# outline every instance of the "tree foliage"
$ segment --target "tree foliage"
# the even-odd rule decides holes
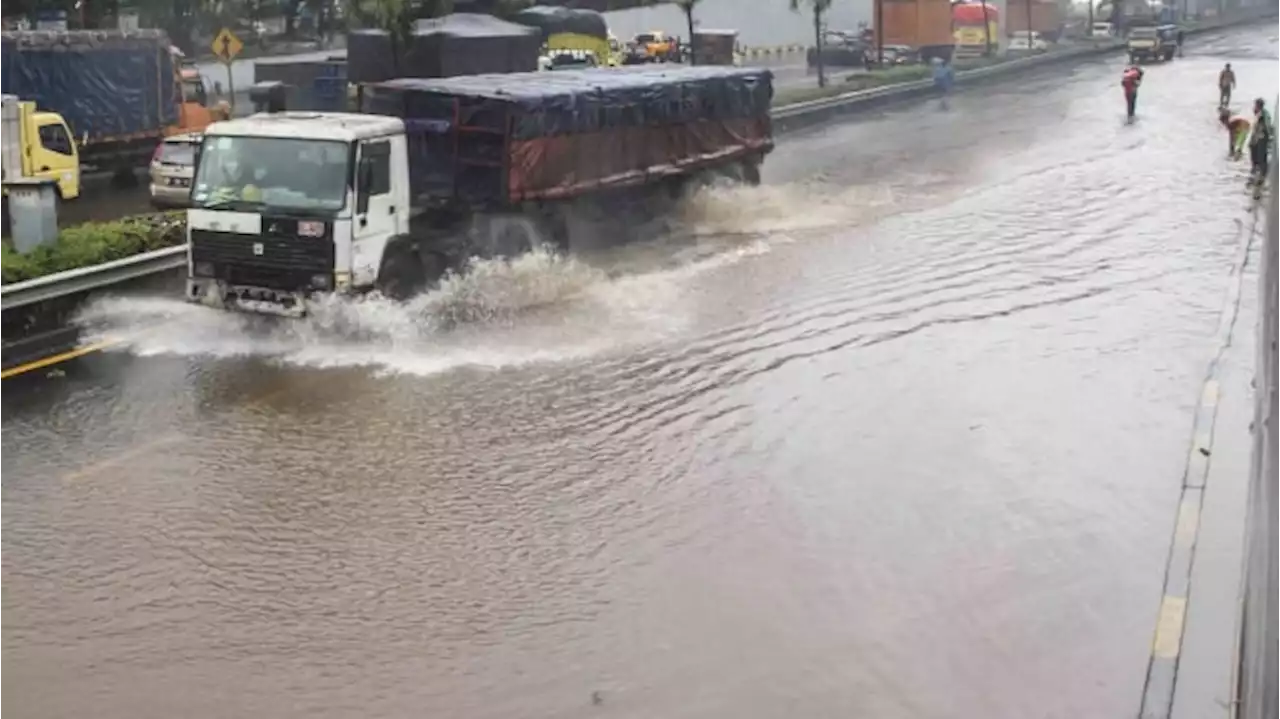
[[[812,12],[813,18],[815,38],[816,67],[819,87],[824,87],[826,83],[825,66],[823,59],[823,39],[824,23],[823,18],[832,5],[833,0],[789,0],[792,11],[799,12],[807,8]]]

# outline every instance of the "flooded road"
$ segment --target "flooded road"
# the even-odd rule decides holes
[[[713,192],[689,203],[670,239],[565,261],[531,255],[512,267],[489,265],[405,308],[374,302],[339,304],[313,321],[259,327],[162,298],[104,302],[85,320],[102,331],[143,330],[130,348],[72,367],[59,379],[4,386],[4,680],[11,710],[24,717],[826,717],[1114,717],[1137,713],[1192,420],[1234,268],[1243,258],[1251,221],[1243,164],[1228,164],[1213,109],[1216,72],[1228,60],[1237,70],[1240,98],[1274,95],[1278,72],[1274,27],[1203,38],[1173,64],[1148,70],[1136,124],[1124,124],[1118,57],[956,96],[949,111],[921,103],[783,141],[768,163],[764,188]],[[1220,417],[1219,427],[1244,432],[1249,417]]]

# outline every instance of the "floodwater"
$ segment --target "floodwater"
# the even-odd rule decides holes
[[[1272,95],[1279,81],[1274,26],[1201,39],[1178,62],[1149,69],[1135,123],[1124,123],[1118,57],[955,96],[948,111],[924,102],[781,141],[760,189],[712,192],[690,202],[665,240],[563,260],[532,255],[511,266],[488,264],[406,307],[373,301],[338,303],[312,321],[261,325],[157,297],[101,302],[83,320],[96,331],[137,333],[127,348],[66,368],[64,376],[4,385],[3,686],[16,717],[178,717],[1116,717],[1137,713],[1191,422],[1230,282],[1244,257],[1252,221],[1243,165],[1228,163],[1214,112],[1216,71],[1229,60],[1238,72],[1241,98]],[[1244,431],[1248,417],[1225,417],[1219,425]]]

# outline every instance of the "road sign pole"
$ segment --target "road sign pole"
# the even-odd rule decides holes
[[[234,75],[231,61],[224,63],[227,73],[227,83],[229,98],[229,104],[231,111],[231,116],[235,117],[236,96],[233,77]]]
[[[225,66],[227,70],[227,84],[229,95],[229,105],[234,116],[236,100],[232,66],[235,59],[243,48],[242,42],[227,28],[223,28],[214,39],[211,45],[214,54]]]

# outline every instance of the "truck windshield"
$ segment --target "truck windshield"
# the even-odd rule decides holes
[[[192,203],[199,207],[234,207],[246,210],[268,207],[279,210],[321,211],[339,211],[345,207],[348,186],[350,154],[350,144],[338,141],[266,137],[206,136],[192,192]]]
[[[1152,28],[1134,28],[1130,30],[1129,37],[1132,39],[1154,39],[1157,35],[1156,29]]]

